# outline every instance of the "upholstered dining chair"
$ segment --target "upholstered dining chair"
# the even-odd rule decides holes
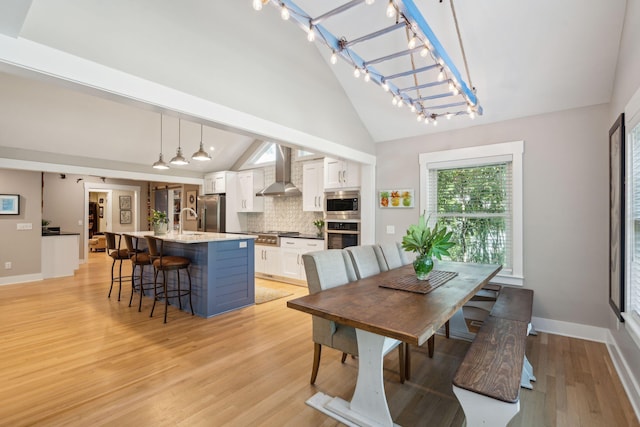
[[[357,279],[349,254],[340,249],[332,249],[328,250],[312,252],[302,255],[310,295],[321,291],[344,285]],[[346,359],[347,354],[358,356],[358,349],[356,333],[354,328],[316,316],[312,316],[312,338],[314,342],[314,358],[310,383],[314,384],[316,380],[320,363],[322,345],[342,351],[342,364]],[[404,346],[398,341],[400,368],[400,382],[404,383],[405,373],[405,364]],[[396,347],[392,346],[390,350]]]
[[[363,245],[359,246],[352,246],[344,249],[349,255],[352,262],[357,279],[361,279],[369,277],[389,269],[380,251],[376,249],[379,245]]]
[[[397,242],[393,243],[389,243],[374,245],[374,249],[378,259],[382,258],[385,262],[381,269],[385,271],[392,269],[398,268],[411,263],[407,257],[405,252],[402,248],[401,243]]]
[[[122,235],[110,232],[105,232],[106,244],[106,254],[113,259],[111,270],[111,283],[108,298],[110,298],[114,282],[118,280],[119,284],[118,299],[120,302],[122,286],[122,280],[130,278],[127,276],[122,276],[122,264],[124,260],[129,260],[129,254],[127,249],[121,249],[121,241]],[[119,262],[119,267],[118,276],[115,278],[114,271],[116,262]]]

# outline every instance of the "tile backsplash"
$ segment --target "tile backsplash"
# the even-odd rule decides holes
[[[280,231],[294,231],[306,234],[315,234],[317,230],[313,223],[314,220],[323,218],[323,212],[307,212],[302,210],[302,196],[295,196],[293,197],[265,197],[264,204],[264,212],[247,214],[247,229],[251,231],[267,231],[271,230]],[[302,191],[302,168],[303,162],[292,162],[291,173],[291,181],[298,189]],[[264,168],[264,174],[265,186],[275,181],[275,166]]]

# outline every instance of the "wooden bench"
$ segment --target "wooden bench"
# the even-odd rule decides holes
[[[516,288],[503,287],[490,314],[483,323],[453,379],[453,390],[465,413],[468,427],[479,426],[505,426],[519,411],[519,393],[521,385],[531,387],[530,381],[535,380],[532,369],[526,358],[525,352],[527,336],[530,330],[533,296],[533,291]]]
[[[491,311],[490,315],[494,317],[519,321],[526,322],[528,326],[527,331],[527,335],[535,335],[535,331],[531,323],[533,298],[533,290],[507,287],[503,287]],[[524,367],[521,379],[521,386],[530,389],[534,389],[530,381],[536,381],[532,367],[525,354],[524,361]]]

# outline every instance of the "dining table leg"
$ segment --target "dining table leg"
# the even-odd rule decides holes
[[[382,426],[386,427],[397,426],[393,421],[388,406],[384,389],[383,366],[383,358],[391,349],[398,345],[399,341],[362,330],[356,329],[358,345],[358,373],[356,387],[350,403],[338,397],[332,398],[322,393],[317,394],[307,401],[309,405],[351,426]]]

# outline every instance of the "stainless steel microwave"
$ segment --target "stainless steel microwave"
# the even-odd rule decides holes
[[[360,219],[361,215],[360,208],[360,193],[357,191],[338,191],[334,192],[329,192],[325,193],[325,215],[326,219]]]

